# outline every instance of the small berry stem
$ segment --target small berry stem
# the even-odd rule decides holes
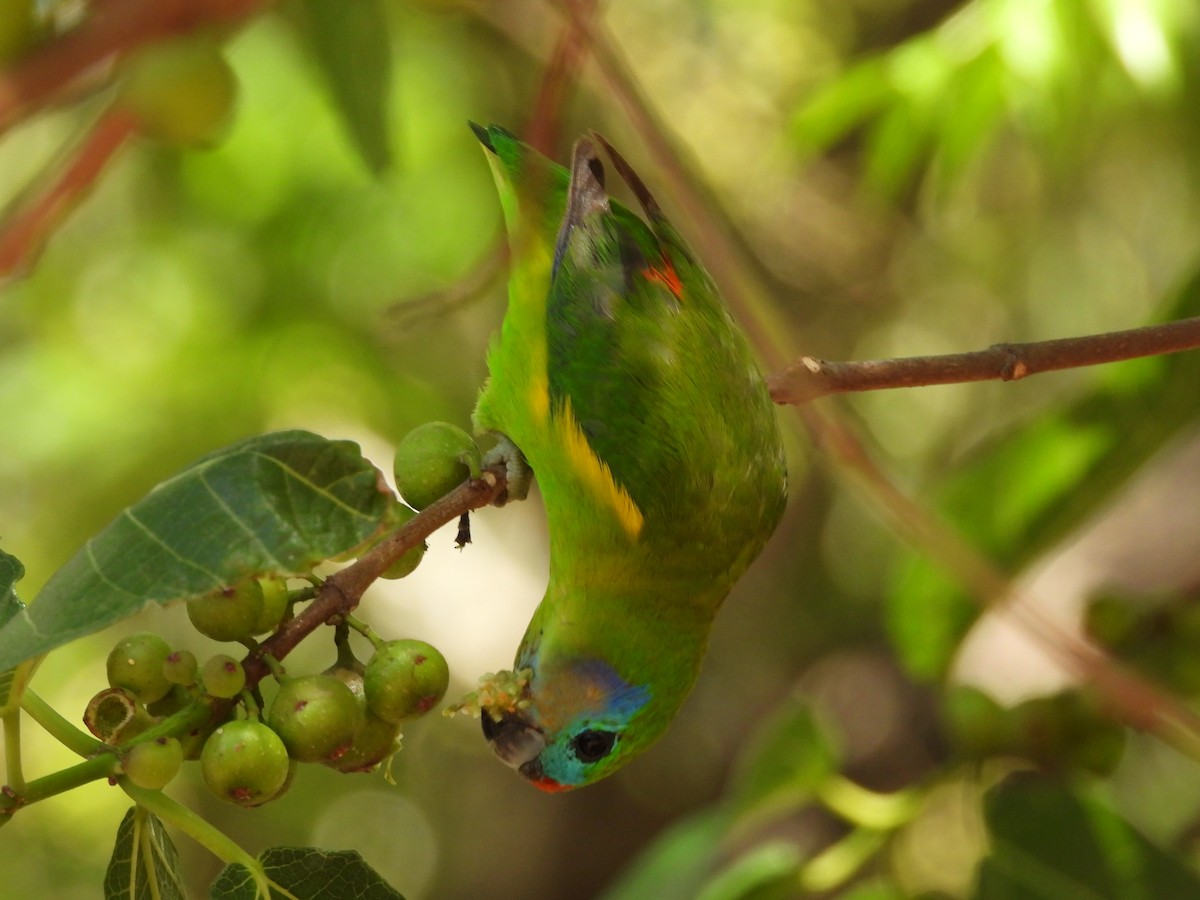
[[[348,627],[358,632],[371,642],[373,648],[377,651],[382,647],[385,641],[374,633],[373,629],[366,623],[347,613],[342,620]]]
[[[80,756],[88,757],[105,746],[102,742],[85,733],[67,720],[32,690],[26,689],[20,707],[40,726],[63,745]]]
[[[279,660],[272,655],[264,653],[259,657],[267,667],[272,675],[277,681],[281,681],[287,677],[286,669]]]
[[[21,712],[18,707],[7,711],[0,719],[4,732],[4,745],[7,785],[18,794],[25,790],[26,785],[22,765],[20,731],[21,722],[20,718]]]
[[[185,735],[192,729],[203,725],[213,719],[213,710],[209,703],[202,699],[197,699],[192,703],[126,741],[121,743],[120,747],[125,750],[137,744],[144,743],[163,737],[173,737],[180,738]]]
[[[0,808],[13,811],[97,780],[115,778],[120,772],[120,763],[115,753],[109,750],[73,766],[28,782],[22,791],[17,791],[8,785],[0,798]]]
[[[241,701],[245,707],[248,719],[255,721],[259,720],[261,715],[261,708],[257,700],[251,690],[247,688],[243,688],[240,694]]]

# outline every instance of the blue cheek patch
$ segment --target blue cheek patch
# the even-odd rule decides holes
[[[539,683],[536,654],[521,663],[534,667],[535,675],[531,687],[535,698],[547,699],[548,695],[564,701],[572,701],[577,708],[572,717],[547,735],[549,742],[540,755],[542,770],[551,779],[561,785],[576,786],[586,783],[594,770],[619,755],[623,733],[631,721],[651,698],[649,687],[629,684],[608,664],[600,660],[579,660],[551,674],[552,683]],[[572,747],[572,739],[589,728],[615,732],[618,736],[612,751],[605,759],[594,763],[584,763],[577,758]]]
[[[581,681],[594,685],[607,699],[603,706],[603,711],[592,724],[585,721],[574,723],[583,726],[592,725],[603,727],[611,717],[624,724],[646,704],[650,698],[650,691],[648,687],[626,683],[613,668],[601,660],[586,660],[575,663],[572,667],[573,672]]]

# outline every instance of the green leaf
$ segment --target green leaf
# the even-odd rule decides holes
[[[1017,777],[995,788],[988,797],[985,813],[993,852],[981,865],[973,900],[1057,900],[1068,897],[1084,900],[1155,900],[1159,898],[1200,896],[1200,881],[1195,872],[1151,843],[1110,808],[1085,792],[1073,792],[1061,783],[1037,777]]]
[[[271,883],[271,897],[292,900],[404,900],[403,896],[387,884],[355,851],[328,851],[312,848],[279,848],[267,849],[259,858]],[[222,871],[210,889],[210,900],[255,900],[257,890],[254,878],[244,866],[232,863]]]
[[[797,113],[793,121],[794,134],[802,145],[816,149],[825,149],[846,137],[866,120],[877,115],[896,100],[896,92],[887,75],[885,59],[873,58],[854,66],[829,85],[807,100]]]
[[[810,802],[817,787],[837,769],[838,754],[830,737],[807,706],[794,702],[784,704],[772,718],[751,738],[734,775],[731,791],[734,808],[739,817],[761,821],[788,813]]]
[[[980,606],[941,569],[933,562],[909,552],[899,566],[886,611],[888,632],[903,664],[915,677],[931,680],[941,677],[950,665],[959,644],[980,613]]]
[[[17,558],[0,550],[0,625],[2,625],[23,607],[15,592],[15,585],[25,574],[24,566]]]
[[[110,900],[186,900],[186,893],[175,847],[158,819],[142,807],[134,807],[127,812],[118,830],[116,841],[104,881],[104,898]]]
[[[16,594],[15,585],[24,575],[24,567],[18,559],[0,550],[0,627],[17,615],[25,606]],[[18,669],[13,667],[0,670],[0,714],[6,713],[13,695],[14,685],[18,683]],[[31,673],[31,667],[27,667],[25,673],[27,677]],[[18,699],[14,702],[19,702],[19,696],[23,689],[18,687]]]
[[[727,833],[730,820],[724,809],[710,809],[674,824],[640,855],[602,896],[602,900],[692,900],[705,882],[715,860],[719,858],[721,843]]]
[[[782,840],[774,840],[755,846],[717,874],[698,895],[698,900],[786,900],[796,897],[798,890],[797,876],[804,860],[801,850],[793,843]]]
[[[383,4],[377,0],[357,0],[349,4],[336,0],[301,0],[301,28],[330,87],[342,118],[362,158],[372,172],[379,174],[390,167],[392,154],[389,138],[387,107],[392,78],[388,23]]]
[[[301,430],[250,438],[205,457],[157,487],[88,542],[50,579],[34,603],[0,628],[0,671],[127,617],[152,604],[163,605],[196,597],[233,585],[251,575],[303,575],[320,562],[358,546],[375,532],[383,520],[389,495],[380,490],[381,476],[351,441],[332,441]]]

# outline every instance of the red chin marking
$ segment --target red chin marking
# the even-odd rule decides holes
[[[542,776],[541,778],[531,779],[530,782],[533,786],[544,792],[551,793],[565,792],[572,789],[572,785],[562,784],[546,776]]]

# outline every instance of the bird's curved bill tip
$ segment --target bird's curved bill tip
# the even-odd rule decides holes
[[[513,713],[502,713],[497,720],[490,712],[485,711],[481,718],[483,733],[496,754],[506,765],[519,770],[531,763],[535,763],[545,746],[545,737],[541,731]]]

